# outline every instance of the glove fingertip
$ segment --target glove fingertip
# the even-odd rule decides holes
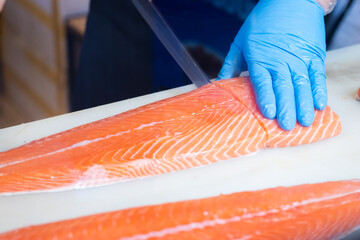
[[[295,127],[296,123],[296,117],[291,117],[291,116],[287,114],[284,116],[278,116],[277,118],[279,126],[283,129],[289,131],[293,129]]]
[[[292,121],[286,120],[282,120],[284,121],[280,121],[278,122],[280,127],[285,130],[288,131],[292,130],[295,126],[296,124],[297,123]]]
[[[274,119],[276,116],[276,108],[275,104],[266,104],[266,105],[262,107],[261,112],[263,116],[269,119]]]
[[[304,126],[302,127],[307,127],[311,126],[314,121],[314,114],[313,112],[309,112],[307,113],[306,113],[301,116],[299,116],[298,120],[300,125]]]
[[[314,105],[315,109],[320,110],[320,111],[325,109],[325,108],[327,105],[327,97],[325,96],[315,96],[314,103]]]

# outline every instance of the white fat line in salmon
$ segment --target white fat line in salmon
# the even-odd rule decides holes
[[[227,219],[220,219],[220,218],[212,220],[206,220],[201,222],[197,222],[181,225],[174,227],[167,228],[162,230],[150,232],[145,234],[140,234],[129,237],[120,238],[122,240],[145,240],[151,238],[159,237],[163,237],[167,235],[176,234],[182,232],[191,231],[195,229],[202,229],[206,227],[209,227],[218,225],[222,225],[243,220],[244,219],[248,219],[256,217],[261,217],[270,214],[278,213],[282,211],[288,211],[294,208],[304,206],[309,204],[322,202],[324,201],[331,200],[348,196],[353,194],[360,193],[360,189],[346,193],[330,196],[306,200],[299,202],[295,202],[289,205],[281,206],[280,209],[272,209],[267,211],[263,211],[258,213],[253,213],[245,214],[242,216],[235,216],[231,218]],[[208,214],[208,212],[203,213],[206,217]],[[342,204],[348,203],[348,201],[344,201]]]
[[[100,138],[93,139],[89,140],[85,140],[74,144],[68,147],[63,148],[55,151],[40,155],[24,159],[17,161],[11,162],[6,164],[0,165],[0,168],[3,168],[12,165],[35,159],[52,155],[70,150],[80,147],[84,146],[97,142],[122,135],[123,134],[130,133],[130,132],[135,130],[139,130],[146,127],[153,126],[157,124],[163,123],[165,121],[158,121],[160,122],[155,122],[147,124],[143,124],[138,127],[131,130],[124,131],[120,132]]]
[[[328,124],[330,125],[327,125],[322,134],[321,138],[324,138],[326,133],[327,133],[327,132],[329,128],[332,124]],[[331,113],[331,121],[333,121],[334,117],[334,113]]]
[[[228,146],[231,139],[233,142],[234,143],[230,145],[226,151],[225,151],[223,156],[230,159],[231,157],[227,155],[227,153],[231,148],[234,145],[238,143],[233,139],[235,136],[235,132],[241,125],[243,121],[247,118],[248,112],[247,113],[240,121],[238,118],[233,118],[232,122],[231,123],[227,125],[226,129],[222,131],[222,133],[219,139],[218,140],[213,146],[215,146],[219,145],[220,139],[223,139],[225,134],[231,129],[231,132],[228,134],[227,135],[225,143],[222,145],[227,146]],[[220,152],[222,149],[223,148],[218,148],[218,149],[214,154],[214,156],[217,156]]]
[[[269,213],[275,213],[279,211],[275,210],[271,210],[269,211],[252,214],[247,214],[241,217],[237,216],[233,217],[229,219],[220,219],[208,220],[201,222],[196,222],[169,228],[157,231],[150,232],[145,234],[140,234],[130,237],[121,238],[121,240],[145,240],[151,238],[159,237],[163,237],[167,235],[175,234],[179,232],[182,232],[191,231],[195,229],[202,229],[206,227],[219,225],[223,225],[228,223],[240,221],[243,219],[255,217],[259,216],[263,216]]]
[[[68,147],[63,148],[55,151],[40,155],[35,156],[28,158],[0,165],[0,169],[9,166],[24,162],[35,159],[43,157],[51,156],[52,155],[70,150],[80,147],[104,140],[124,134],[129,133],[132,131],[140,130],[144,128],[149,127],[166,122],[176,120],[172,118],[173,119],[169,119],[161,121],[144,124],[142,124],[139,126],[133,129],[116,133],[116,134],[109,135],[105,137],[88,140],[85,140],[74,144]],[[213,108],[219,105],[221,105],[230,101],[230,100],[219,103],[208,106],[207,105],[204,109],[200,110],[203,111],[209,108]],[[195,112],[190,114],[191,115],[195,115],[196,113]],[[99,120],[102,121],[104,120]]]
[[[214,86],[223,91],[227,93],[234,99],[244,106],[253,116],[255,118],[266,133],[267,137],[269,133],[269,132],[267,128],[264,126],[263,126],[262,122],[256,114],[255,114],[253,109],[248,106],[245,102],[239,99],[238,99],[236,95],[230,91],[226,89],[222,88],[219,86],[214,85]]]
[[[313,134],[309,141],[312,142],[317,134],[324,124],[324,118],[325,114],[326,113],[322,112],[320,123],[320,125],[316,130],[314,134],[313,132]],[[333,120],[333,113],[332,116],[331,120]],[[325,130],[324,132],[326,132]]]

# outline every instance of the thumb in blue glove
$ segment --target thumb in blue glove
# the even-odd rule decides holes
[[[324,12],[321,6],[314,0],[260,0],[244,23],[231,46],[219,75],[218,79],[225,79],[239,76],[241,71],[248,70],[258,106],[262,114],[269,119],[277,118],[280,127],[286,130],[291,130],[295,125],[297,120],[303,126],[310,126],[314,120],[314,107],[319,110],[323,110],[327,104],[327,94],[324,63],[325,59],[325,37]]]

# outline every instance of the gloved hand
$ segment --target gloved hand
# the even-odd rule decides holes
[[[280,127],[286,130],[291,130],[295,125],[297,120],[303,126],[310,126],[314,120],[314,107],[319,110],[323,110],[327,104],[327,94],[324,65],[325,57],[325,40],[324,9],[314,0],[260,0],[244,23],[232,44],[219,75],[218,79],[224,79],[238,76],[243,71],[248,69],[253,88],[255,92],[257,104],[262,114],[269,119],[277,118]]]

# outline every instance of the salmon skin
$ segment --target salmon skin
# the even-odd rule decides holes
[[[228,80],[221,80],[184,94],[157,102],[95,122],[74,128],[30,143],[15,149],[0,153],[0,194],[8,194],[33,191],[73,189],[100,185],[148,176],[166,173],[173,171],[201,166],[216,162],[249,154],[269,147],[285,147],[311,143],[338,135],[341,131],[340,119],[328,106],[322,111],[316,111],[313,126],[305,128],[298,125],[291,131],[285,131],[280,128],[275,120],[270,120],[263,117],[257,108],[251,84],[248,78],[237,78]]]
[[[288,239],[322,239],[338,239],[346,234],[350,233],[360,226],[360,180],[343,181],[320,183],[268,189],[249,192],[243,192],[196,200],[190,200],[186,201],[134,208],[82,217],[48,224],[26,227],[0,235],[0,239],[115,239],[130,240],[163,239],[263,239],[271,240]]]

